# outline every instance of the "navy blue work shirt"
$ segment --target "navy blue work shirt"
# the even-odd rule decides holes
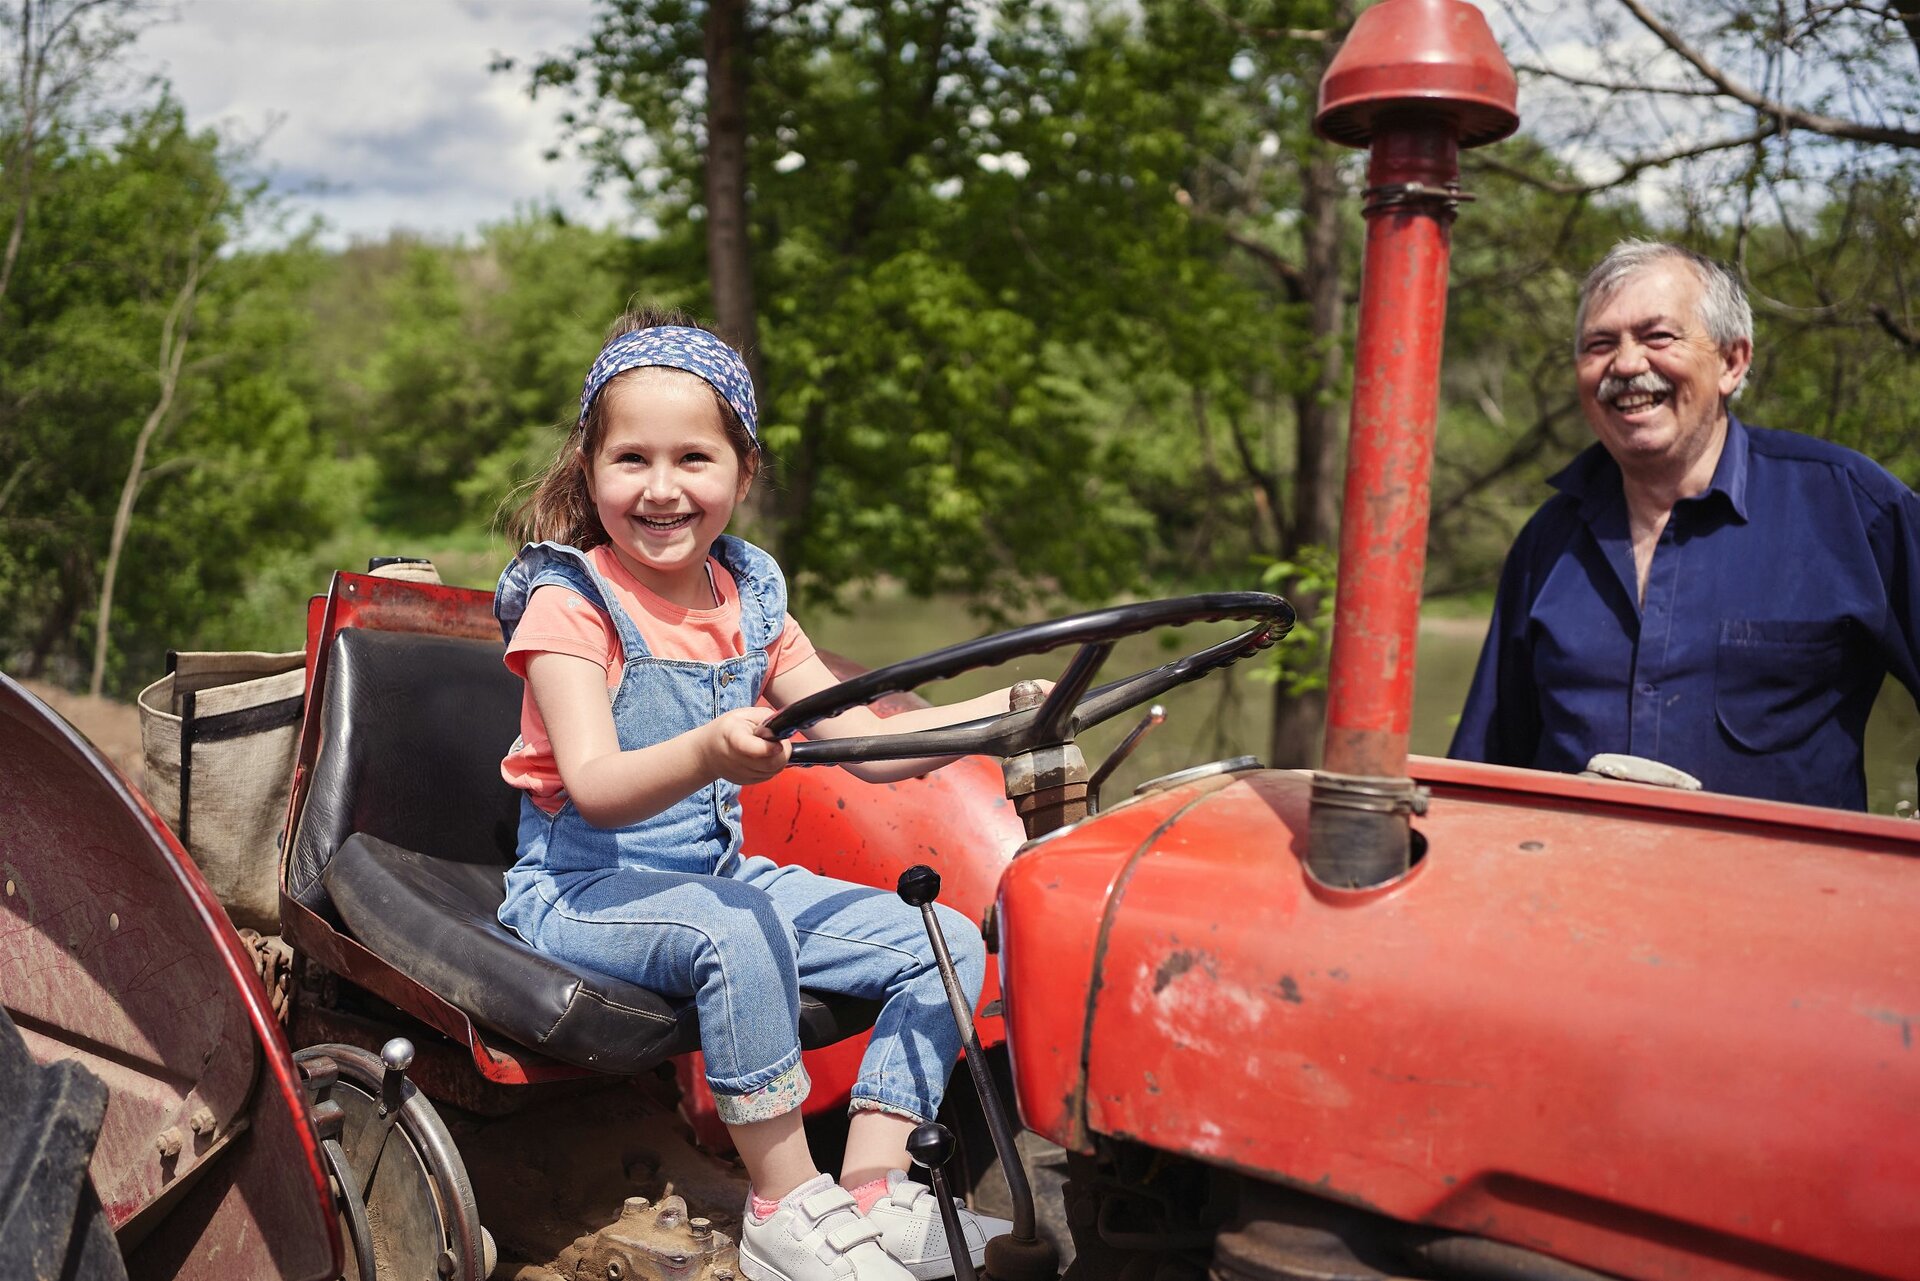
[[[1920,497],[1877,464],[1851,450],[1798,434],[1749,427],[1732,418],[1710,489],[1676,504],[1654,551],[1643,603],[1639,602],[1625,499],[1618,466],[1597,443],[1550,481],[1560,491],[1529,520],[1506,559],[1488,637],[1449,754],[1456,758],[1577,773],[1596,752],[1622,752],[1657,760],[1692,773],[1713,791],[1859,810],[1866,807],[1862,738],[1872,705],[1888,670],[1920,699]]]

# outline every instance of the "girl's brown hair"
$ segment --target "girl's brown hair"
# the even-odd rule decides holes
[[[610,541],[591,501],[582,459],[592,459],[605,435],[607,392],[614,384],[640,370],[629,370],[610,380],[595,397],[584,416],[577,421],[559,424],[565,433],[556,454],[538,478],[529,483],[530,494],[503,520],[508,534],[518,542],[558,541],[586,550]],[[711,329],[678,309],[650,307],[625,311],[613,322],[603,339],[602,347],[623,335],[662,326]],[[743,474],[751,478],[760,471],[763,455],[760,445],[725,398],[716,390],[714,395],[727,439],[738,457]]]

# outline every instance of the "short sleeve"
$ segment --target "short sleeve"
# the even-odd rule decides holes
[[[504,656],[506,665],[524,680],[527,661],[535,653],[561,653],[585,659],[608,671],[622,658],[618,638],[606,613],[573,590],[553,583],[536,588]]]
[[[767,680],[771,680],[805,662],[816,653],[815,647],[792,615],[788,613],[784,618],[782,630],[769,649],[769,663]]]

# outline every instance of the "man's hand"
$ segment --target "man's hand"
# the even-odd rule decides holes
[[[790,742],[774,739],[765,733],[762,726],[775,714],[771,708],[749,707],[726,712],[707,725],[706,755],[712,775],[740,785],[749,785],[771,779],[786,766],[791,750]]]

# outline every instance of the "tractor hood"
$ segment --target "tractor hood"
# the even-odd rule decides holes
[[[1100,1136],[1131,1139],[1414,1222],[1490,1236],[1604,1270],[1690,1278],[1810,1274],[1812,1258],[1900,1276],[1920,1254],[1920,1055],[1920,823],[1418,758],[1411,773],[1432,792],[1410,873],[1370,890],[1331,890],[1305,871],[1311,775],[1274,770],[1223,776],[1145,796],[1031,846],[1010,867],[999,892],[1000,957],[1019,1100],[1027,1124],[1070,1148],[1091,1152]]]

